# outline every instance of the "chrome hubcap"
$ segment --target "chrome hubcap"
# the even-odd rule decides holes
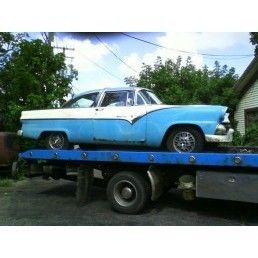
[[[65,140],[63,135],[61,134],[51,134],[49,137],[49,146],[53,149],[59,149],[63,147],[64,143]]]
[[[188,132],[184,132],[184,131],[176,134],[173,140],[173,145],[174,149],[178,152],[190,152],[194,150],[195,146],[195,140],[194,136],[190,133]]]
[[[121,180],[123,181],[119,181],[114,187],[114,197],[117,203],[122,206],[127,207],[133,205],[135,202],[137,197],[137,193],[136,188],[132,183],[126,180]]]
[[[132,189],[128,187],[124,187],[121,192],[121,196],[125,199],[127,200],[130,199],[133,195],[133,190]]]

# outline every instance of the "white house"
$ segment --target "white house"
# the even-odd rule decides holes
[[[235,86],[237,91],[240,95],[240,100],[237,106],[235,114],[235,121],[237,121],[237,129],[242,135],[245,134],[246,127],[251,123],[258,123],[258,55],[252,61],[246,69],[243,74],[238,81]]]

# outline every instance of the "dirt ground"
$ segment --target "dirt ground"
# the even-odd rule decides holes
[[[75,198],[76,183],[64,180],[44,180],[39,177],[16,182],[14,186],[10,187],[0,187],[0,225],[258,225],[258,205],[218,200],[199,199],[192,202],[187,202],[183,200],[175,192],[170,192],[164,196],[156,203],[152,203],[144,213],[139,215],[127,215],[119,214],[111,209],[105,195],[105,188],[97,187],[93,187],[92,199],[89,203],[83,206],[77,206]]]

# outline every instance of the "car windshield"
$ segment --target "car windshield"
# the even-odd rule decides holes
[[[140,94],[143,98],[147,105],[148,104],[162,104],[162,103],[158,98],[152,91],[146,90],[140,90],[139,92]]]

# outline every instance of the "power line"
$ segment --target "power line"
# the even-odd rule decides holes
[[[102,45],[104,45],[106,49],[107,49],[118,59],[125,65],[133,71],[137,73],[137,71],[129,65],[121,58],[115,53],[114,53],[112,49],[107,46],[109,45],[106,45],[95,33],[94,35]]]
[[[234,60],[238,60],[243,59],[250,58],[250,56],[246,56],[232,57],[227,56],[217,57],[204,56],[205,59],[214,60],[215,60],[216,57],[216,61],[217,60],[221,61],[225,60],[230,61]]]
[[[197,53],[189,51],[187,51],[171,48],[155,43],[149,41],[136,37],[130,35],[126,33],[122,33],[121,31],[121,34],[134,39],[148,44],[152,45],[169,50],[175,51],[183,53],[191,54],[200,55],[211,57],[249,57],[253,56],[253,54],[249,54],[235,55],[231,55],[215,54],[201,53]]]
[[[85,58],[86,59],[93,64],[107,73],[111,76],[123,82],[124,82],[124,80],[120,78],[108,70],[97,63],[93,61],[87,57],[83,54],[83,55]]]

